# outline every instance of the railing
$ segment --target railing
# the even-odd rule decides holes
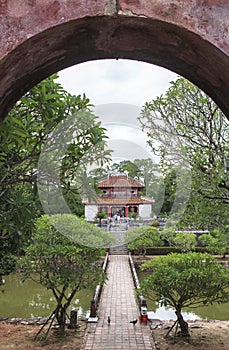
[[[139,281],[134,264],[131,254],[130,252],[129,255],[129,261],[132,274],[134,282],[136,289],[140,289],[140,285]],[[141,317],[142,315],[142,311],[144,308],[144,314],[146,313],[147,315],[147,306],[146,301],[142,294],[141,293],[138,297],[140,312],[141,310]]]
[[[99,194],[99,198],[141,198],[141,196],[136,194],[130,194],[132,193],[126,194],[127,193],[122,194],[124,193],[121,193],[117,194]]]
[[[93,298],[91,302],[90,309],[90,313],[89,320],[90,322],[90,319],[95,319],[97,316],[97,311],[100,297],[102,289],[102,285],[97,285],[95,291]],[[104,261],[103,266],[102,268],[105,273],[108,264],[109,258],[109,253],[106,253],[106,256]]]

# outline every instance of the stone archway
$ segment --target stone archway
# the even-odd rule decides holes
[[[3,0],[0,4],[0,26],[1,30],[0,47],[0,111],[1,119],[5,116],[14,103],[27,91],[44,78],[57,71],[72,65],[90,60],[109,58],[122,58],[139,60],[165,67],[184,76],[197,85],[215,100],[227,116],[229,115],[229,26],[228,22],[229,12],[229,2],[225,0],[155,0],[151,3],[147,0]]]

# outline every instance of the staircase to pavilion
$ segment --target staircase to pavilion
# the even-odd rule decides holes
[[[128,248],[125,242],[126,232],[126,230],[121,230],[123,226],[119,226],[119,230],[111,230],[110,233],[116,240],[117,241],[109,245],[109,254],[112,255],[127,255],[128,253]]]

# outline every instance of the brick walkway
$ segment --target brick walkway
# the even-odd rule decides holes
[[[102,291],[98,315],[99,319],[98,323],[89,323],[87,330],[86,341],[83,350],[118,350],[122,349],[129,350],[150,350],[154,349],[150,332],[149,327],[144,324],[141,325],[139,321],[139,310],[135,295],[133,282],[128,260],[128,255],[111,255],[109,258],[108,271],[108,280]],[[139,322],[134,326],[128,322],[134,319],[137,318]],[[107,320],[108,315],[112,319],[109,327]]]

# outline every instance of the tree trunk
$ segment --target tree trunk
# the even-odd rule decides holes
[[[186,337],[190,336],[188,328],[188,323],[186,321],[185,322],[181,313],[181,309],[176,309],[176,312],[175,312],[177,316],[178,323],[180,327],[181,331],[181,335]]]
[[[57,311],[57,312],[56,316],[57,320],[60,330],[64,332],[65,331],[66,319],[66,309],[60,305]]]

